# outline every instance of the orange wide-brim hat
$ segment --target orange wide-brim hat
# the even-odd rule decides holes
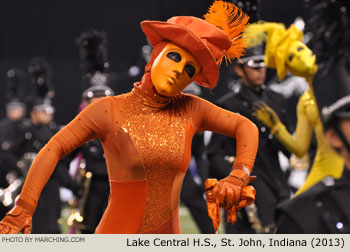
[[[146,35],[153,46],[164,40],[170,41],[187,50],[199,61],[202,67],[201,71],[195,78],[194,82],[204,87],[211,88],[215,87],[219,77],[219,69],[217,64],[217,60],[223,57],[225,53],[230,47],[232,43],[228,35],[218,28],[202,19],[190,16],[177,16],[169,19],[165,22],[159,21],[144,21],[140,23],[143,31]]]

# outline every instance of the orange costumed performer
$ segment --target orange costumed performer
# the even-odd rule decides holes
[[[91,104],[65,127],[55,135],[39,153],[32,165],[21,193],[16,205],[0,223],[0,233],[30,233],[31,225],[31,218],[41,191],[53,171],[58,160],[79,146],[92,139],[99,138],[103,145],[108,171],[111,191],[108,206],[97,228],[95,233],[180,233],[179,216],[179,198],[182,182],[189,164],[192,138],[196,132],[207,130],[231,136],[237,139],[237,158],[230,175],[216,184],[211,196],[218,205],[227,208],[232,208],[241,202],[240,194],[248,184],[258,145],[258,133],[256,127],[247,119],[239,115],[222,109],[198,97],[181,93],[184,88],[193,81],[205,87],[212,88],[216,85],[219,74],[217,63],[226,55],[236,57],[242,53],[244,46],[239,39],[248,19],[235,5],[217,0],[212,6],[225,11],[230,21],[222,31],[215,22],[216,11],[207,14],[207,21],[196,17],[182,16],[170,18],[167,22],[153,21],[143,21],[141,27],[154,47],[151,58],[145,69],[145,73],[141,81],[135,84],[131,92],[117,96],[103,98]],[[222,32],[227,28],[230,33]],[[212,18],[213,25],[209,23]]]

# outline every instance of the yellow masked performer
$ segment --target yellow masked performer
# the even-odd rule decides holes
[[[303,186],[297,191],[296,195],[300,194],[327,176],[338,178],[342,175],[344,164],[343,160],[328,144],[323,133],[323,128],[320,117],[314,94],[312,82],[313,77],[317,70],[316,57],[313,53],[302,41],[303,32],[294,25],[292,25],[286,30],[284,25],[275,23],[259,23],[249,26],[251,32],[259,32],[264,31],[267,36],[266,40],[265,59],[266,67],[275,68],[280,79],[284,79],[288,71],[297,76],[304,77],[308,83],[309,88],[300,98],[297,107],[297,123],[295,135],[289,133],[274,111],[264,103],[259,103],[255,104],[255,111],[254,115],[267,126],[271,129],[271,131],[288,150],[293,153],[299,158],[303,157],[309,149],[312,133],[314,130],[317,141],[317,150],[314,162]]]

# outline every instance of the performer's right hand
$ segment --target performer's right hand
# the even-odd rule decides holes
[[[16,204],[6,215],[0,222],[0,234],[16,234],[21,232],[24,234],[29,234],[31,233],[32,223],[32,216],[34,213],[35,208],[33,207],[23,200],[19,199],[20,200],[17,200]]]

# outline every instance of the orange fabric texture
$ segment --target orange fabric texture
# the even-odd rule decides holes
[[[139,181],[126,182],[122,182],[110,181],[111,191],[109,203],[104,215],[96,229],[96,234],[114,234],[112,233],[127,234],[138,233],[141,223],[143,216],[145,204],[147,188],[147,180],[137,180]]]
[[[127,230],[120,225],[100,225],[97,231],[101,233],[112,233],[129,232],[146,233],[155,230],[162,232],[178,232],[178,214],[172,205],[178,205],[178,196],[172,196],[174,192],[178,192],[181,183],[174,181],[179,171],[185,172],[190,160],[190,151],[185,151],[186,146],[191,146],[193,136],[197,131],[207,130],[230,136],[237,139],[237,158],[234,166],[244,165],[251,170],[254,162],[258,144],[258,132],[256,127],[247,119],[237,114],[222,109],[198,97],[181,93],[174,97],[164,97],[146,92],[139,88],[139,82],[130,93],[112,97],[103,98],[93,103],[86,108],[73,120],[53,137],[39,153],[30,170],[21,193],[21,198],[35,207],[41,191],[59,159],[79,146],[94,138],[99,138],[103,145],[112,190],[109,202],[108,210],[104,214],[113,215],[113,222],[118,223],[128,222],[133,227]],[[141,189],[139,196],[135,191],[129,189],[136,180],[141,180],[143,175],[147,186],[138,184]],[[123,204],[135,206],[129,200],[136,200],[137,210],[128,212],[130,208]],[[114,182],[124,181],[116,193]],[[123,145],[121,139],[128,140],[130,147]],[[137,216],[142,215],[142,220],[133,217],[133,213]],[[160,228],[165,223],[169,228]],[[104,215],[102,220],[109,220]],[[140,172],[141,167],[145,172]]]
[[[238,202],[231,206],[226,205],[228,204],[221,203],[217,193],[215,192],[219,191],[218,187],[219,183],[216,179],[207,179],[205,185],[207,202],[208,214],[212,221],[215,231],[218,231],[221,221],[221,206],[227,211],[227,220],[234,224],[237,218],[237,212],[243,208],[250,205],[254,202],[256,192],[253,186],[244,186],[240,193],[240,198]]]

